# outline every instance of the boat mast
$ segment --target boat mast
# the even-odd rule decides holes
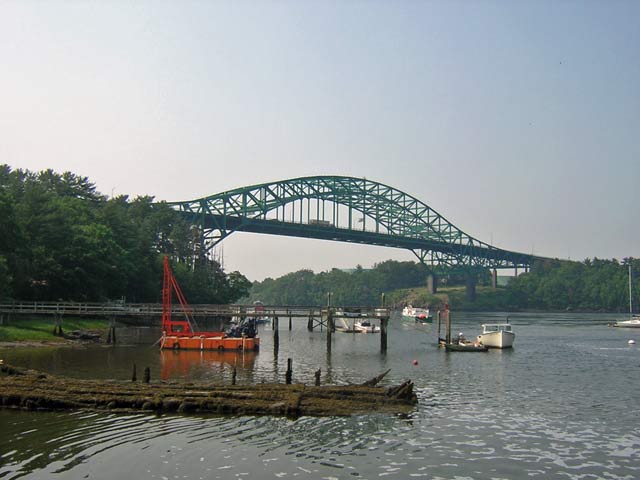
[[[629,267],[629,309],[630,319],[634,318],[633,317],[632,302],[632,265],[630,262]]]

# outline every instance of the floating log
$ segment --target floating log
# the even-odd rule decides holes
[[[301,384],[208,385],[191,383],[187,384],[171,383],[137,383],[114,381],[73,379],[0,364],[0,407],[30,410],[106,410],[114,412],[144,411],[162,413],[231,414],[235,415],[338,416],[377,412],[394,414],[412,412],[417,401],[411,380],[390,388],[361,385],[331,386],[308,386]]]

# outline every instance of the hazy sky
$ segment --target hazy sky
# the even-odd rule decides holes
[[[164,200],[187,200],[246,185],[316,174],[349,175],[382,182],[418,197],[471,236],[507,249],[570,259],[640,257],[640,1],[338,1],[192,1],[0,1],[0,161],[15,168],[68,170],[89,177],[103,194],[151,195]],[[236,233],[223,242],[226,270],[239,270],[253,280],[304,268],[368,266],[386,259],[414,259],[404,250]]]

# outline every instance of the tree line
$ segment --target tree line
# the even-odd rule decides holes
[[[401,262],[390,260],[379,263],[369,270],[358,266],[350,272],[334,268],[326,272],[315,273],[309,269],[290,273],[276,279],[268,278],[262,281],[253,283],[248,301],[260,300],[266,304],[277,305],[324,305],[327,301],[327,293],[332,292],[332,305],[355,306],[355,305],[368,306],[380,305],[382,293],[423,284],[429,272],[425,265],[413,262]]]
[[[369,306],[380,305],[381,292],[386,292],[388,301],[396,306],[411,303],[438,303],[455,302],[454,308],[465,309],[502,310],[521,310],[525,309],[542,310],[608,311],[615,312],[629,310],[628,267],[631,263],[634,277],[640,276],[640,260],[628,258],[621,261],[616,260],[588,259],[582,262],[551,260],[535,263],[530,271],[512,279],[506,286],[493,290],[489,288],[490,276],[488,271],[482,271],[478,277],[479,285],[486,287],[478,290],[476,302],[469,302],[464,299],[464,292],[442,287],[462,287],[466,284],[464,274],[444,271],[439,277],[439,284],[447,299],[414,291],[414,289],[425,286],[428,273],[427,267],[415,262],[386,261],[376,265],[371,270],[365,270],[360,267],[351,272],[336,269],[326,272],[315,273],[309,270],[300,270],[275,279],[268,278],[261,282],[254,282],[247,301],[260,300],[267,304],[290,305],[326,305],[328,291],[333,293],[332,304],[337,305],[356,305]],[[633,300],[637,312],[640,305],[640,277],[633,287]]]
[[[12,168],[7,165],[0,165],[0,299],[4,301],[12,299],[46,301],[107,301],[125,298],[130,302],[161,302],[163,256],[169,254],[174,272],[189,302],[194,303],[230,303],[247,294],[251,284],[240,272],[225,273],[217,262],[202,253],[199,231],[180,218],[177,212],[164,203],[154,203],[153,197],[143,196],[131,199],[125,194],[110,199],[98,192],[90,179],[67,172],[60,174],[50,169],[39,172]]]
[[[640,259],[626,258],[621,261],[594,258],[579,262],[552,260],[536,262],[530,272],[519,276],[506,287],[504,294],[505,305],[521,309],[599,311],[621,312],[629,310],[629,266],[631,266],[632,278],[638,278],[633,284],[632,300],[635,306],[634,311],[638,311],[640,296]]]

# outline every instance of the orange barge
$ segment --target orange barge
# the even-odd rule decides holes
[[[243,322],[228,333],[219,331],[198,331],[192,311],[185,298],[170,268],[168,257],[164,257],[164,271],[162,295],[163,299],[162,326],[162,336],[160,343],[160,349],[185,350],[233,350],[237,351],[246,350],[258,350],[259,342],[255,318],[245,318]],[[172,317],[172,299],[174,291],[182,308],[184,319],[175,321]]]
[[[164,332],[160,344],[160,348],[178,350],[182,349],[189,350],[257,350],[259,347],[259,338],[240,337],[238,338],[225,336],[224,332],[196,332],[192,334],[178,335]]]

